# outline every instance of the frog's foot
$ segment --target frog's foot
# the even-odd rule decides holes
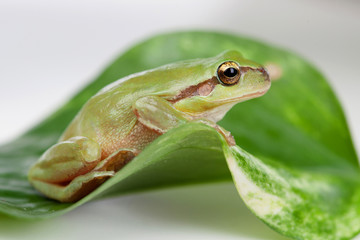
[[[198,119],[193,122],[197,122],[202,123],[214,128],[217,131],[222,135],[230,146],[235,146],[236,144],[235,140],[231,133],[232,132],[230,132],[218,125],[214,122],[206,119]]]
[[[73,202],[78,200],[87,195],[110,177],[136,155],[133,152],[126,149],[120,150],[101,161],[101,149],[97,143],[85,137],[74,137],[54,145],[45,152],[38,161],[30,170],[28,176],[29,180],[35,188],[50,198],[63,202]]]

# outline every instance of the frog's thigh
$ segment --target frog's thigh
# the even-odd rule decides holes
[[[110,177],[115,176],[113,175],[136,156],[135,151],[128,149],[120,149],[105,159],[98,162],[97,166],[89,172],[83,175],[77,177],[67,184],[63,186],[55,184],[48,183],[36,180],[32,182],[34,186],[46,195],[51,198],[58,200],[62,202],[73,202],[78,200],[82,198],[87,195],[94,190],[104,182]]]
[[[45,152],[38,162],[30,170],[29,175],[29,179],[33,186],[48,197],[64,202],[71,202],[76,201],[87,195],[114,174],[135,156],[134,151],[127,149],[120,149],[105,159],[100,161],[100,148],[96,143],[84,137],[75,137],[66,141],[58,143]]]
[[[49,197],[64,202],[74,201],[85,195],[108,178],[108,177],[113,175],[113,172],[91,172],[96,167],[100,160],[101,151],[99,145],[95,142],[85,137],[78,136],[58,143],[49,148],[31,168],[28,175],[29,180],[35,188]]]
[[[68,182],[75,178],[88,172],[95,168],[100,160],[101,150],[97,143],[85,137],[77,136],[58,143],[49,148],[40,158],[36,164],[32,166],[28,175],[30,181],[37,180],[57,184],[63,184]]]
[[[66,185],[62,185],[36,180],[36,179],[31,181],[32,185],[41,192],[48,197],[57,200],[61,202],[74,202],[86,196],[100,185],[106,180],[110,177],[114,175],[114,171],[92,171],[88,173],[77,177],[70,182]]]
[[[133,108],[136,115],[139,121],[146,126],[160,133],[164,133],[171,128],[175,127],[180,123],[187,121],[184,115],[180,112],[175,109],[169,102],[164,99],[160,97],[154,96],[144,97],[139,99],[134,103]]]

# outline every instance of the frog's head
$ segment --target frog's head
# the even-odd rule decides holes
[[[201,72],[200,76],[206,76],[205,79],[197,79],[196,84],[185,89],[173,100],[174,106],[179,111],[187,113],[195,119],[202,118],[206,118],[215,122],[219,121],[234,104],[264,95],[270,87],[271,84],[268,72],[260,65],[244,58],[238,51],[227,51],[217,56],[209,59],[205,62],[201,63]]]

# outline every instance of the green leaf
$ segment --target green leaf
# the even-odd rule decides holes
[[[353,178],[342,175],[337,175],[331,174],[321,171],[312,171],[300,170],[297,168],[290,168],[273,160],[265,159],[258,159],[236,146],[230,148],[224,147],[228,164],[231,171],[238,191],[245,203],[254,214],[274,229],[283,234],[298,239],[348,239],[352,237],[359,231],[360,221],[360,209],[359,205],[360,199],[359,178]]]
[[[21,218],[44,218],[62,214],[92,199],[135,191],[191,183],[230,180],[232,176],[241,197],[254,214],[275,230],[285,235],[299,239],[349,239],[360,231],[360,176],[358,163],[344,115],[334,94],[321,74],[307,62],[292,53],[254,40],[232,35],[207,32],[184,32],[157,36],[137,45],[114,61],[101,75],[61,108],[40,124],[16,140],[0,147],[0,211],[8,215]],[[61,133],[87,99],[104,86],[126,75],[180,60],[212,56],[229,49],[239,50],[247,58],[263,64],[274,64],[283,72],[281,78],[273,82],[270,91],[264,97],[239,104],[232,109],[220,123],[226,129],[232,132],[239,146],[229,147],[221,136],[214,129],[201,124],[189,123],[172,130],[157,139],[112,178],[86,197],[74,204],[60,203],[44,198],[31,187],[27,181],[26,175],[30,165],[34,163],[44,150],[56,142]]]

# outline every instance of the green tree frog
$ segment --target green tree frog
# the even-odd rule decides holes
[[[216,124],[235,103],[263,95],[270,88],[270,79],[266,70],[258,64],[246,59],[237,51],[226,51],[215,57],[178,62],[125,77],[105,87],[88,100],[66,129],[60,138],[58,143],[49,148],[31,168],[28,175],[29,180],[34,187],[48,197],[63,202],[72,202],[81,199],[117,172],[127,163],[142,151],[147,145],[170,129],[189,121],[198,121],[213,127],[225,137],[230,145],[234,145],[235,141],[230,133]]]

